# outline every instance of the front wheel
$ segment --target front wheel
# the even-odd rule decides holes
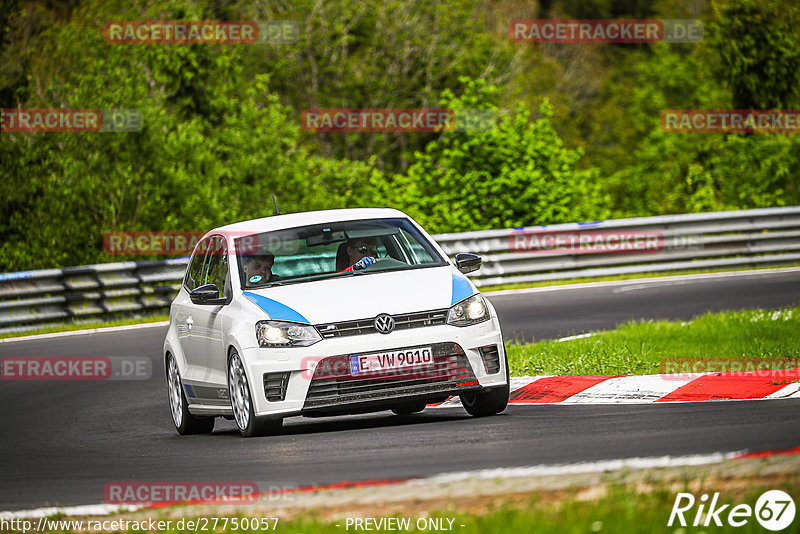
[[[427,405],[425,401],[416,402],[407,404],[399,405],[390,410],[395,414],[401,416],[405,416],[421,412],[425,409]]]
[[[506,371],[506,384],[503,386],[486,390],[481,390],[464,393],[459,396],[463,406],[468,413],[475,417],[480,417],[492,415],[502,412],[507,406],[510,393],[510,372],[508,366],[508,360],[506,355],[505,361]]]
[[[233,417],[242,436],[249,437],[277,434],[282,426],[283,418],[277,418],[255,417],[251,391],[241,358],[236,352],[232,352],[229,360],[228,373],[229,394],[233,413]]]
[[[474,417],[480,417],[492,415],[502,412],[507,407],[510,390],[508,383],[507,385],[489,390],[482,390],[464,393],[460,395],[461,402],[467,412]]]
[[[173,422],[179,434],[184,435],[202,433],[209,433],[213,431],[215,421],[215,417],[201,417],[195,416],[188,411],[188,404],[183,390],[182,383],[175,358],[170,354],[167,363],[167,381],[170,406]]]

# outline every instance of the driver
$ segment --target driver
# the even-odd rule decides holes
[[[251,284],[258,284],[278,279],[271,271],[274,263],[274,255],[268,251],[264,251],[257,255],[250,255],[245,257],[244,268],[247,280]]]
[[[377,261],[378,251],[378,246],[376,238],[358,238],[348,242],[346,249],[351,266],[339,272],[350,272],[356,270],[363,270]]]

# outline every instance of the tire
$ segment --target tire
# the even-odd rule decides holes
[[[399,416],[403,416],[410,415],[416,413],[422,412],[426,408],[427,404],[423,401],[413,403],[405,404],[397,406],[391,409],[393,413]]]
[[[170,354],[167,361],[167,378],[168,394],[171,413],[174,425],[179,434],[183,435],[205,433],[211,433],[214,427],[215,417],[201,417],[195,416],[189,412],[186,398],[175,358]]]
[[[507,406],[510,393],[510,382],[507,357],[505,358],[506,374],[506,382],[505,386],[494,388],[487,390],[480,390],[464,393],[459,396],[463,406],[468,413],[475,417],[482,417],[496,414],[502,412]]]
[[[232,351],[228,362],[228,379],[229,393],[234,419],[240,432],[243,437],[250,437],[279,434],[283,422],[283,418],[256,417],[254,413],[252,394],[241,359],[236,351]]]

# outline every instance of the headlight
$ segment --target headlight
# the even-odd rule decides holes
[[[256,335],[258,342],[261,347],[275,347],[308,346],[314,344],[322,339],[316,329],[312,326],[289,322],[275,321],[259,321],[256,325]]]
[[[461,327],[475,324],[486,321],[490,318],[488,307],[482,295],[476,294],[456,304],[448,310],[447,324]]]

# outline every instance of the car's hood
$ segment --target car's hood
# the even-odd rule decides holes
[[[410,270],[347,276],[346,277],[244,291],[244,296],[258,306],[272,319],[302,322],[314,324],[371,318],[383,313],[396,314],[447,308],[457,302],[474,294],[476,290],[468,278],[451,266],[444,266]]]

